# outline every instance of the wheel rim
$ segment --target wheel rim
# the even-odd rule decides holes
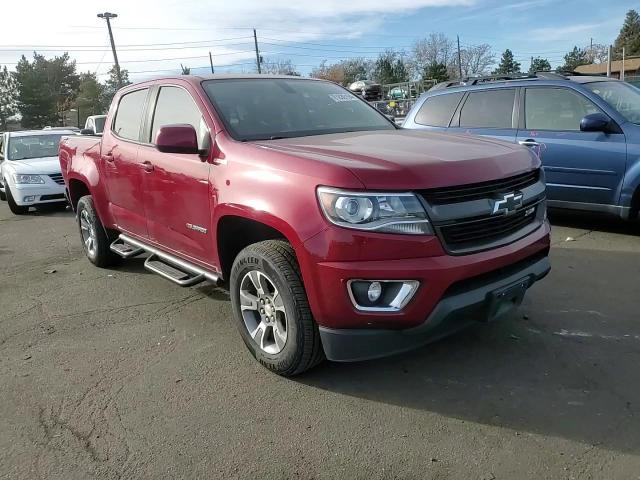
[[[87,252],[89,256],[95,256],[97,245],[97,238],[95,228],[90,219],[87,211],[82,209],[80,216],[80,226],[82,238]]]
[[[281,352],[286,344],[288,331],[287,324],[288,316],[285,309],[283,300],[273,281],[261,271],[253,270],[245,275],[240,283],[240,307],[244,323],[250,336],[263,351],[270,354],[277,354]]]

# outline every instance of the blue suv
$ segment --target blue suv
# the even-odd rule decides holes
[[[426,93],[418,100],[405,119],[403,128],[456,132],[487,136],[523,145],[535,150],[541,158],[546,176],[549,207],[583,210],[613,214],[625,219],[637,219],[640,208],[640,89],[623,82],[606,77],[570,76],[548,73],[528,77],[492,80],[480,79],[457,85],[445,84]]]

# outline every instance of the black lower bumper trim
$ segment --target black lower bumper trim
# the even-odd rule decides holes
[[[456,292],[446,296],[440,301],[424,323],[416,327],[402,330],[364,329],[333,329],[320,327],[320,334],[326,357],[330,360],[343,362],[358,361],[379,358],[412,350],[456,332],[473,323],[492,320],[497,312],[501,316],[516,307],[522,295],[512,296],[518,300],[502,305],[499,309],[495,309],[495,293],[514,285],[520,285],[523,291],[548,274],[550,270],[549,260],[546,256],[515,271],[511,271],[499,278],[485,279],[485,282],[477,282],[470,290]]]

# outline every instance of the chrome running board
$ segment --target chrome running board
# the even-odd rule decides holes
[[[120,234],[118,240],[112,244],[112,250],[125,258],[129,258],[144,252],[151,254],[146,260],[144,265],[146,269],[163,277],[181,286],[186,287],[208,280],[217,285],[220,278],[218,274],[214,272],[206,270],[182,259],[132,238],[124,234]],[[134,251],[127,257],[121,254],[119,250],[122,243]]]

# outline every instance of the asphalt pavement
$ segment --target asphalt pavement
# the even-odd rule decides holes
[[[182,289],[144,270],[141,259],[134,259],[113,270],[96,269],[84,258],[72,213],[54,208],[17,218],[0,202],[0,479],[33,479],[198,478],[209,479],[640,479],[640,226],[588,216],[553,215],[552,273],[529,291],[522,308],[504,321],[480,325],[414,352],[391,358],[354,364],[326,364],[294,380],[277,377],[263,368],[247,353],[232,322],[228,293],[210,286]]]

